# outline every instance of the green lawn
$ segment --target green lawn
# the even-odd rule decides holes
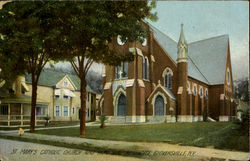
[[[208,122],[198,122],[196,123],[173,123],[163,124],[141,125],[126,125],[108,126],[103,129],[96,127],[87,127],[86,132],[86,138],[96,139],[111,140],[136,141],[159,142],[178,143],[182,145],[189,145],[203,147],[207,147],[207,146],[216,148],[221,149],[236,150],[241,151],[249,151],[248,142],[248,134],[246,130],[245,131],[241,130],[239,125],[231,123],[226,123],[218,122],[214,123]],[[62,136],[66,136],[79,137],[79,128],[64,128],[62,129],[54,129],[37,131],[36,133],[42,134]]]

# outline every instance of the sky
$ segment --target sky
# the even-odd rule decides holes
[[[157,7],[152,11],[156,11],[159,19],[155,22],[150,22],[157,28],[174,40],[178,42],[180,31],[180,26],[182,22],[184,25],[184,31],[185,37],[188,43],[217,36],[226,34],[229,35],[230,46],[232,67],[233,76],[234,80],[245,77],[248,77],[249,71],[249,2],[243,1],[209,1],[197,2],[191,1],[187,2],[183,1],[157,1]]]
[[[180,24],[183,23],[184,25],[184,31],[185,37],[188,43],[217,36],[226,34],[229,35],[230,46],[233,78],[235,80],[242,78],[248,77],[249,73],[249,2],[245,1],[205,1],[201,2],[189,1],[157,1],[156,8],[152,11],[157,13],[159,19],[155,22],[150,23],[174,40],[178,42],[180,31]],[[101,64],[94,64],[91,69],[101,73],[105,70]],[[70,63],[60,63],[55,66],[70,66]],[[0,7],[1,9],[1,2]]]

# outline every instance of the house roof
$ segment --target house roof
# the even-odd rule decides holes
[[[1,100],[3,104],[4,103],[26,103],[30,104],[31,102],[31,96],[23,95],[17,96],[19,95],[12,95],[8,96]],[[37,104],[49,104],[49,102],[45,100],[39,99],[37,99]]]
[[[229,38],[228,35],[219,36],[199,41],[193,42],[188,44],[188,76],[210,85],[224,84],[224,76],[226,64]],[[148,22],[144,21],[150,28],[153,33],[156,40],[172,59],[177,64],[177,42],[176,42],[158,29]]]
[[[44,68],[40,75],[38,83],[38,85],[49,86],[56,86],[57,83],[67,75],[71,80],[74,84],[78,91],[79,89],[80,91],[80,80],[77,75],[70,74],[56,71],[45,69]],[[30,74],[26,74],[25,79],[27,84],[28,83],[32,83],[31,75]],[[87,85],[86,89],[88,92],[95,93],[91,88]]]

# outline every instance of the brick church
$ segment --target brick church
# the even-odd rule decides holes
[[[131,51],[134,55],[134,61],[130,62],[122,62],[120,66],[105,66],[105,72],[103,75],[103,94],[100,100],[98,110],[99,115],[104,115],[109,117],[109,121],[115,123],[154,122],[187,122],[204,121],[210,118],[219,121],[229,121],[235,114],[235,104],[233,98],[233,82],[230,55],[229,35],[223,35],[191,43],[187,43],[184,36],[183,26],[182,24],[178,43],[147,22],[142,24],[146,29],[148,34],[143,43],[137,42],[122,42],[119,36],[111,43],[122,52]]]

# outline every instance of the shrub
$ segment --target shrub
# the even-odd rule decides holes
[[[104,128],[105,126],[105,121],[109,118],[103,115],[99,117],[100,123],[101,123],[100,128]]]
[[[46,126],[48,126],[49,122],[49,121],[51,118],[51,117],[47,115],[44,119],[46,120],[45,125]]]

